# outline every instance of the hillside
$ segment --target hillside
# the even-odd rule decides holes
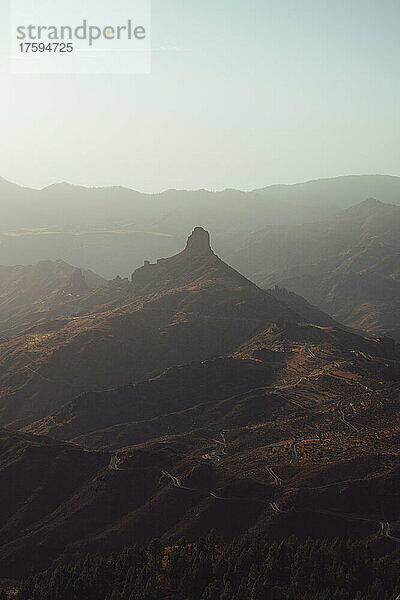
[[[59,260],[55,262],[45,261],[29,266],[18,266],[12,267],[0,266],[0,337],[10,337],[31,327],[51,320],[61,316],[70,316],[78,312],[84,307],[87,309],[99,301],[97,293],[107,295],[107,283],[104,279],[92,272],[79,269],[68,264],[63,261]]]
[[[173,368],[154,379],[123,388],[82,395],[46,419],[30,426],[29,430],[73,439],[74,445],[39,435],[4,432],[0,449],[0,473],[4,519],[0,531],[0,575],[15,578],[30,570],[44,569],[60,557],[68,561],[86,552],[110,553],[133,543],[146,543],[157,536],[165,547],[183,536],[190,542],[214,529],[227,540],[244,532],[259,533],[272,542],[296,533],[299,538],[348,536],[368,542],[380,553],[393,553],[400,535],[399,493],[400,469],[398,446],[400,432],[396,417],[399,398],[399,349],[385,341],[374,342],[338,328],[288,324],[271,326],[236,349],[231,358]]]
[[[57,578],[50,573],[39,574],[25,581],[15,600],[69,600],[77,588],[82,598],[112,598],[116,596],[123,600],[142,600],[146,597],[173,600],[208,598],[220,598],[228,600],[240,600],[254,597],[255,590],[259,599],[284,600],[303,597],[308,600],[349,599],[356,594],[356,600],[394,600],[399,588],[399,558],[390,553],[382,556],[372,547],[365,547],[361,541],[323,539],[300,541],[293,537],[283,540],[280,545],[269,542],[261,535],[245,535],[225,543],[219,536],[211,534],[194,544],[183,541],[174,547],[164,547],[156,540],[145,546],[134,546],[106,557],[96,555],[83,558],[57,571]],[[310,572],[316,575],[310,578]]]
[[[399,486],[400,477],[398,413],[400,360],[400,348],[389,338],[367,339],[343,327],[299,296],[276,289],[272,293],[262,290],[218,258],[204,229],[195,227],[182,253],[135,270],[130,281],[117,279],[98,289],[87,290],[82,272],[73,272],[80,314],[46,320],[0,342],[1,421],[9,427],[0,434],[0,577],[13,578],[74,559],[86,552],[110,553],[133,543],[146,543],[156,536],[165,547],[183,536],[193,542],[214,529],[227,540],[247,532],[275,542],[295,533],[299,538],[349,536],[372,545],[378,553],[392,553],[400,537]],[[64,296],[56,294],[61,311]]]
[[[241,249],[230,260],[262,287],[278,286],[299,294],[341,323],[377,336],[388,334],[400,340],[400,282],[400,207],[370,199],[324,221],[282,229],[277,229],[260,232],[246,249]]]
[[[190,238],[184,251],[173,257],[159,261],[155,265],[147,264],[133,273],[131,284],[115,279],[110,286],[89,296],[91,305],[85,304],[86,294],[80,302],[80,311],[70,316],[70,312],[0,342],[0,424],[25,425],[48,414],[81,392],[124,385],[159,373],[169,366],[200,360],[211,359],[229,352],[250,337],[270,324],[283,319],[299,320],[300,316],[266,291],[260,289],[218,258],[210,248],[208,233],[197,227]]]

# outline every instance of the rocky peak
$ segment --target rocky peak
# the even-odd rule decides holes
[[[195,227],[195,228],[189,237],[187,241],[186,250],[192,253],[200,254],[213,253],[210,245],[210,235],[208,231],[201,227]]]
[[[185,285],[201,277],[217,264],[221,267],[222,263],[216,256],[212,250],[210,244],[210,233],[201,227],[195,227],[188,238],[186,246],[184,250],[172,257],[158,259],[155,263],[151,263],[148,260],[144,261],[144,265],[135,271],[132,276],[132,282],[135,293],[148,293]]]

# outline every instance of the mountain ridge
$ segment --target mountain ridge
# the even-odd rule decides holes
[[[223,192],[233,191],[245,194],[249,192],[262,192],[276,188],[279,189],[292,188],[300,186],[318,185],[336,181],[350,181],[380,179],[385,180],[391,180],[400,183],[400,176],[396,175],[381,173],[366,173],[362,174],[356,174],[338,175],[330,177],[319,177],[287,184],[283,183],[276,183],[261,187],[244,190],[237,188],[226,187],[215,191],[205,188],[168,188],[154,192],[146,192],[138,190],[130,186],[122,186],[118,184],[105,185],[93,185],[77,184],[66,181],[55,182],[41,187],[35,187],[23,184],[8,179],[0,175],[0,184],[9,184],[24,189],[29,189],[35,191],[42,191],[50,188],[54,186],[69,186],[84,189],[116,189],[121,188],[145,195],[158,195],[170,192],[209,192],[217,194]]]
[[[388,204],[373,199],[368,199],[322,221],[280,228],[270,228],[260,232],[250,240],[247,248],[238,250],[229,261],[262,287],[276,286],[295,292],[343,324],[373,335],[390,335],[399,339],[399,322],[400,308],[398,304],[400,268],[400,206]]]
[[[386,202],[400,203],[400,177],[384,176],[347,176],[291,185],[278,189],[274,186],[248,192],[229,189],[216,192],[205,190],[168,190],[155,194],[145,194],[119,186],[92,188],[67,184],[52,186],[43,191],[20,188],[15,184],[0,185],[0,196],[3,208],[0,238],[2,249],[2,262],[8,264],[26,264],[40,260],[62,258],[72,264],[91,269],[109,279],[119,273],[126,275],[148,258],[152,260],[178,252],[188,230],[195,223],[203,223],[206,228],[214,232],[216,250],[223,259],[229,259],[237,248],[247,244],[248,234],[253,235],[267,225],[274,227],[320,220],[372,196]]]
[[[62,312],[65,304],[62,296],[57,318],[0,342],[0,381],[2,388],[0,399],[0,423],[25,425],[44,416],[73,396],[85,391],[125,384],[158,374],[167,367],[196,360],[212,359],[231,351],[246,339],[272,322],[301,319],[298,314],[268,292],[259,288],[226,264],[211,251],[208,234],[203,228],[196,228],[184,251],[167,259],[162,259],[154,265],[148,264],[134,272],[131,284],[117,279],[108,286],[79,296],[74,306],[77,312]]]
[[[195,228],[182,252],[153,264],[147,263],[134,272],[131,281],[118,279],[97,290],[82,289],[82,274],[77,276],[77,314],[63,314],[63,299],[58,318],[40,324],[0,342],[0,420],[8,429],[0,429],[0,574],[10,578],[53,567],[90,551],[105,554],[158,537],[165,547],[184,537],[193,544],[214,529],[228,540],[241,533],[258,534],[278,543],[285,537],[352,537],[390,549],[393,542],[386,533],[400,531],[398,419],[400,347],[391,339],[367,339],[343,327],[299,297],[278,288],[269,292],[258,287],[213,254],[207,230]]]

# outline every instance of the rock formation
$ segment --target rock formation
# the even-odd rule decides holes
[[[192,233],[189,237],[187,241],[186,250],[188,252],[199,254],[204,254],[213,253],[210,244],[210,233],[201,227],[196,227]]]

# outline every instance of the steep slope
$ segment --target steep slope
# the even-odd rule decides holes
[[[331,317],[305,300],[305,298],[287,290],[276,286],[269,291],[275,298],[284,303],[302,317],[305,322],[323,326],[339,326],[339,323],[337,322]]]
[[[243,277],[215,256],[209,245],[208,234],[200,228],[196,228],[183,252],[174,257],[160,261],[155,265],[147,264],[133,274],[131,286],[115,281],[112,286],[112,301],[102,306],[96,299],[96,308],[49,322],[0,343],[0,424],[25,425],[49,413],[80,392],[127,384],[161,372],[168,366],[213,358],[229,352],[269,324],[283,319],[298,320],[299,316],[284,304]]]
[[[389,334],[399,339],[400,305],[400,207],[389,205],[370,199],[322,222],[261,233],[243,253],[232,257],[232,263],[238,266],[263,287],[277,285],[299,294],[344,324],[375,335]]]
[[[191,291],[204,288],[210,283],[232,289],[247,289],[256,295],[260,295],[256,286],[239,273],[230,267],[214,254],[211,248],[209,233],[200,227],[196,227],[189,237],[185,248],[182,252],[171,258],[157,260],[155,265],[146,260],[144,266],[136,270],[132,276],[133,292],[137,295],[148,295],[168,291],[172,286],[176,289],[189,286]]]
[[[93,291],[95,306],[83,311],[87,290],[83,291],[80,315],[53,319],[0,343],[1,419],[12,427],[25,426],[25,431],[0,430],[0,577],[14,578],[48,567],[86,552],[110,552],[158,537],[166,547],[183,536],[193,542],[214,528],[227,539],[242,532],[261,532],[267,539],[280,540],[296,533],[300,538],[350,536],[375,544],[378,552],[392,553],[400,538],[400,470],[398,404],[400,397],[400,348],[391,339],[367,339],[341,327],[301,298],[278,289],[271,293],[261,289],[220,260],[212,251],[207,231],[196,227],[182,253],[134,271],[131,283],[117,279],[104,289]],[[75,284],[83,281],[77,274]]]

